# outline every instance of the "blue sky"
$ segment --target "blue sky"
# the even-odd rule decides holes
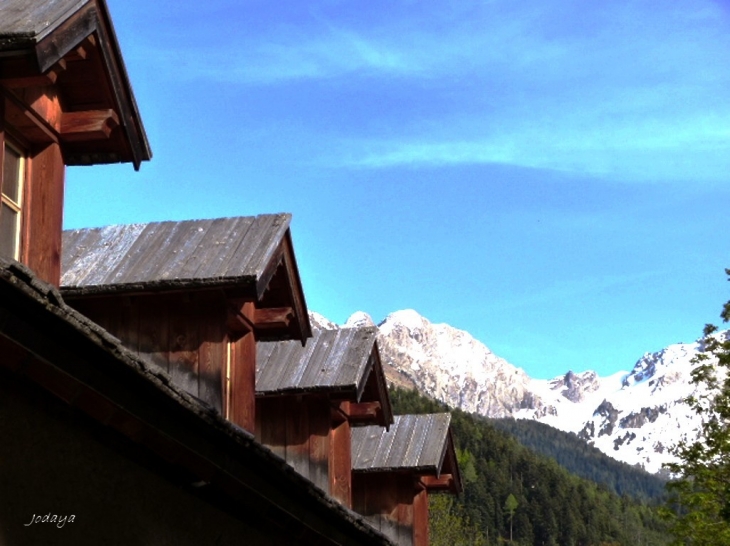
[[[451,1],[444,2],[312,0],[306,2],[242,0],[155,2],[107,0],[155,157],[136,174],[129,165],[69,169],[65,224],[69,228],[120,223],[292,212],[294,242],[309,307],[340,323],[360,309],[379,321],[392,311],[411,307],[431,320],[466,329],[497,353],[537,378],[593,368],[603,374],[629,368],[645,352],[698,337],[705,322],[714,322],[729,292],[722,268],[730,266],[727,215],[730,203],[730,4],[710,1]]]

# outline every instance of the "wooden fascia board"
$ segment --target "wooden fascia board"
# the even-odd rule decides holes
[[[373,348],[373,354],[374,362],[373,369],[381,403],[383,418],[383,425],[388,431],[390,425],[394,424],[394,419],[392,407],[390,401],[385,374],[382,365],[378,344],[376,339]]]
[[[292,286],[293,300],[293,304],[299,324],[299,332],[303,346],[308,338],[313,336],[309,320],[309,316],[303,289],[295,255],[293,249],[293,244],[290,230],[287,230],[285,237],[286,243],[286,247],[288,251],[285,255],[285,262],[290,279],[294,279],[294,285]]]
[[[451,427],[449,425],[447,436],[445,460],[441,467],[442,470],[451,474],[453,478],[455,495],[463,492],[463,484],[460,472],[458,461],[456,454]]]
[[[115,99],[122,127],[124,128],[133,158],[134,169],[138,171],[142,161],[151,159],[152,154],[142,122],[123,59],[121,54],[119,45],[105,0],[96,0],[98,15],[98,29],[99,46],[106,65],[113,95]]]
[[[216,488],[249,499],[253,496],[259,506],[259,513],[269,514],[316,536],[316,543],[349,545],[392,544],[387,539],[342,508],[281,460],[257,444],[252,436],[198,404],[193,397],[170,384],[169,377],[144,363],[118,344],[117,340],[87,319],[65,307],[57,291],[37,281],[23,268],[18,268],[19,278],[0,267],[0,337],[6,358],[0,359],[0,367],[28,380],[134,441],[143,445],[162,457],[173,457],[176,462],[203,476]]]
[[[300,277],[293,248],[290,229],[287,224],[285,232],[271,258],[258,279],[256,289],[258,300],[262,299],[279,266],[283,265],[286,276],[286,281],[291,307],[294,313],[295,325],[295,334],[304,347],[307,338],[313,337]]]

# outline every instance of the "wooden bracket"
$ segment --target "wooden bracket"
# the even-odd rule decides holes
[[[351,423],[365,423],[370,424],[380,422],[382,419],[382,407],[380,402],[376,401],[371,402],[353,403],[349,403],[349,409],[348,418]]]
[[[229,300],[227,319],[227,327],[230,332],[236,335],[243,335],[255,330],[255,323],[254,319],[255,311],[254,302],[239,300]]]
[[[420,476],[419,483],[429,491],[455,491],[455,482],[452,474],[442,474],[439,476]]]
[[[97,110],[74,112],[64,112],[61,116],[61,121],[60,136],[62,140],[67,142],[78,141],[101,140],[109,138],[113,129],[119,125],[119,120],[115,111],[111,109]]]
[[[280,329],[285,329],[289,328],[291,322],[294,317],[294,310],[290,307],[284,307],[280,308],[270,308],[256,309],[254,315],[254,322],[256,330],[260,331]]]
[[[56,81],[60,73],[66,70],[66,63],[64,59],[61,59],[52,66],[49,70],[44,73],[40,74],[27,57],[22,59],[6,61],[3,65],[0,74],[0,84],[9,89],[18,89],[32,87],[39,87],[53,85]]]

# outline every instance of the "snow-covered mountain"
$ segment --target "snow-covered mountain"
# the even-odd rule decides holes
[[[658,352],[644,354],[630,371],[619,372],[608,377],[600,377],[593,371],[578,373],[570,372],[551,380],[532,379],[522,370],[496,355],[468,333],[445,324],[433,324],[413,310],[392,312],[379,326],[379,346],[387,377],[391,383],[416,389],[453,407],[491,417],[511,417],[537,420],[565,431],[573,432],[615,459],[644,467],[648,472],[660,472],[663,463],[672,460],[669,448],[685,435],[696,436],[700,422],[683,401],[695,388],[690,383],[691,359],[699,349],[698,343],[672,345]],[[373,325],[372,318],[358,311],[342,327]],[[335,328],[340,327],[320,315],[313,314],[311,320],[314,328]]]

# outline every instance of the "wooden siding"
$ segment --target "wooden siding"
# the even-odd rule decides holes
[[[59,144],[51,144],[30,155],[26,179],[26,192],[23,207],[23,236],[21,261],[30,267],[42,279],[57,286],[60,282],[63,209],[65,168]]]
[[[0,95],[0,150],[7,134],[17,140],[25,158],[25,174],[22,193],[21,214],[20,261],[32,269],[39,278],[56,286],[60,283],[63,207],[65,168],[61,149],[57,143],[39,144],[26,141],[18,134],[6,115],[10,112],[6,107],[6,98]],[[33,88],[16,92],[29,103],[36,113],[52,125],[60,116],[60,107],[54,88]]]
[[[346,506],[352,507],[352,467],[351,444],[351,427],[349,421],[345,418],[333,423],[331,432],[329,464],[330,479],[329,491],[332,496]]]
[[[375,528],[401,546],[428,546],[428,504],[425,491],[419,493],[416,488],[413,476],[405,473],[383,472],[370,474],[354,474],[352,491],[353,499],[353,509],[367,518]],[[425,520],[423,517],[425,508]]]
[[[205,402],[223,415],[227,333],[225,322],[226,313],[225,300],[222,294],[213,292],[186,295],[158,295],[112,298],[98,298],[73,301],[71,305],[117,337],[129,349],[138,355],[143,356],[170,375],[174,384]],[[249,387],[253,398],[252,383]]]
[[[329,463],[332,449],[330,405],[326,396],[278,396],[257,398],[256,403],[256,439],[289,463],[298,473],[307,478],[325,492],[330,491],[330,467]]]

